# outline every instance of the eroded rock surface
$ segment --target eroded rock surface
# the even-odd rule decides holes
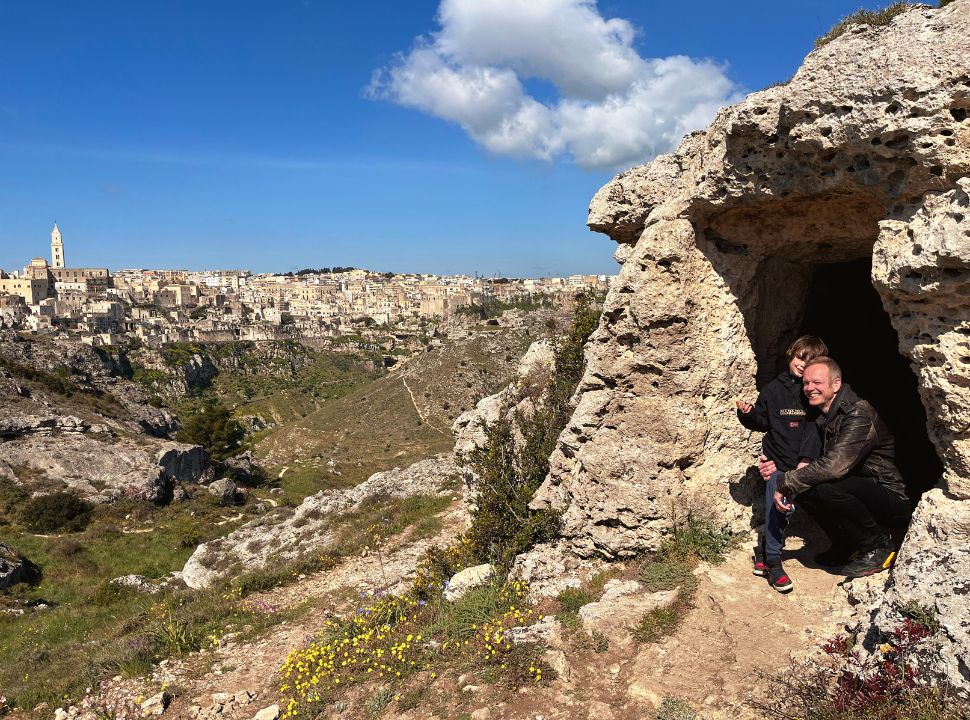
[[[291,514],[281,508],[239,528],[226,537],[201,544],[189,559],[182,572],[182,579],[191,588],[207,587],[234,572],[248,571],[265,567],[272,562],[284,562],[315,552],[326,550],[335,540],[329,529],[333,516],[355,510],[366,499],[375,496],[399,498],[453,491],[447,487],[455,483],[457,475],[453,455],[447,453],[416,463],[406,468],[377,473],[361,484],[350,488],[322,491],[305,499]]]
[[[611,287],[598,328],[586,347],[587,369],[576,395],[577,408],[551,460],[551,472],[531,504],[563,512],[561,551],[583,558],[617,558],[657,550],[666,532],[688,512],[700,512],[740,531],[750,526],[761,483],[748,475],[761,438],[744,431],[734,418],[735,399],[756,396],[756,382],[776,375],[785,346],[798,334],[818,266],[872,260],[872,280],[899,338],[899,349],[912,363],[927,418],[926,432],[943,466],[943,488],[923,499],[895,569],[901,587],[887,602],[885,616],[912,595],[936,607],[944,628],[937,674],[964,693],[970,686],[966,665],[954,659],[970,655],[965,629],[966,607],[944,601],[932,590],[927,557],[966,573],[958,521],[970,496],[970,206],[970,0],[956,0],[942,9],[915,6],[881,27],[858,25],[812,53],[789,83],[763,90],[720,112],[709,128],[686,138],[676,152],[619,175],[594,196],[588,225],[616,240],[622,269]],[[531,574],[554,573],[567,561],[532,562]]]
[[[0,477],[5,477],[33,492],[51,492],[66,489],[96,502],[106,502],[122,497],[141,498],[157,504],[170,500],[177,485],[203,483],[211,479],[209,457],[201,447],[174,442],[150,439],[114,438],[73,431],[59,434],[54,442],[47,433],[33,434],[14,440],[0,441]]]
[[[656,549],[675,518],[692,508],[712,515],[740,530],[748,526],[758,485],[745,478],[759,440],[742,429],[734,417],[734,400],[756,394],[755,376],[772,377],[785,346],[795,335],[804,309],[813,265],[870,257],[878,237],[877,252],[894,253],[890,230],[915,245],[899,224],[925,206],[926,215],[942,193],[952,193],[945,211],[951,239],[966,248],[966,219],[954,207],[966,193],[957,182],[970,171],[970,2],[959,0],[940,10],[916,7],[884,27],[859,26],[812,53],[790,83],[759,92],[720,112],[708,130],[689,136],[675,153],[620,175],[597,194],[590,207],[589,226],[618,240],[623,267],[607,298],[599,327],[587,346],[587,370],[577,394],[578,407],[552,459],[552,470],[532,505],[563,510],[563,532],[573,552],[583,556],[619,557]],[[898,303],[886,302],[895,323],[912,324],[931,433],[950,474],[967,478],[960,444],[970,413],[951,406],[964,392],[949,393],[942,377],[948,372],[964,378],[966,304],[959,296],[960,279],[939,267],[951,286],[934,286],[929,273],[921,291],[952,307],[949,313],[923,313],[955,335],[937,337],[918,327],[925,298],[887,291]],[[952,249],[944,265],[951,269],[963,251]],[[943,353],[953,360],[936,366]],[[925,262],[937,268],[931,251]]]

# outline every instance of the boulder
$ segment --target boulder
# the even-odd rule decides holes
[[[622,266],[607,295],[599,325],[586,346],[586,369],[576,393],[576,408],[550,460],[550,472],[530,504],[562,513],[562,547],[575,557],[616,559],[656,551],[676,519],[692,511],[741,532],[752,527],[751,505],[758,502],[762,483],[748,474],[761,440],[743,429],[735,419],[735,400],[755,397],[759,386],[783,369],[783,350],[801,331],[826,278],[835,265],[854,268],[852,297],[879,298],[859,321],[858,344],[871,342],[864,329],[890,323],[897,336],[886,341],[904,355],[897,382],[889,383],[902,404],[915,384],[914,409],[896,424],[898,446],[925,433],[925,452],[913,468],[924,476],[910,483],[914,498],[925,492],[905,540],[883,605],[866,634],[871,638],[897,621],[906,602],[917,601],[934,609],[942,629],[928,664],[939,679],[965,695],[970,681],[963,595],[944,597],[966,574],[966,509],[970,496],[970,366],[966,323],[970,310],[970,55],[970,0],[956,0],[940,8],[910,5],[885,25],[856,24],[812,52],[790,81],[755,93],[719,112],[708,129],[688,135],[674,152],[617,175],[590,203],[588,226],[618,242],[615,257]],[[535,561],[529,566],[536,584],[564,563]]]
[[[128,588],[136,591],[151,594],[156,594],[161,590],[161,586],[157,584],[149,582],[144,575],[130,574],[115,578],[110,581],[112,585]]]
[[[625,646],[632,643],[631,631],[638,625],[644,614],[659,607],[667,606],[677,598],[677,589],[646,594],[642,585],[638,581],[613,579],[606,583],[603,594],[598,601],[585,605],[578,611],[584,628],[590,634],[597,633],[602,635],[618,646]]]
[[[106,502],[123,496],[141,498],[158,504],[170,501],[176,484],[204,482],[210,473],[208,457],[201,447],[142,437],[138,439],[75,432],[60,434],[56,443],[43,435],[29,434],[3,442],[3,458],[0,462],[0,472],[31,490],[67,489],[94,502]]]
[[[140,703],[140,709],[143,717],[156,716],[162,715],[167,708],[171,701],[172,697],[168,692],[163,691],[146,699]]]
[[[25,573],[24,561],[14,549],[8,545],[0,542],[0,590],[3,590],[22,581]]]
[[[211,483],[207,488],[208,492],[220,498],[221,503],[225,505],[230,505],[235,504],[237,492],[238,492],[236,484],[228,478],[221,478]]]
[[[280,714],[280,710],[279,706],[275,704],[262,709],[253,716],[253,720],[277,720]]]
[[[790,82],[750,94],[742,102],[720,111],[708,129],[687,136],[675,152],[618,175],[592,198],[587,224],[617,241],[621,269],[606,298],[601,319],[586,348],[587,367],[577,392],[577,407],[550,460],[550,472],[531,507],[558,509],[571,551],[582,557],[620,558],[657,550],[675,518],[692,509],[740,531],[749,529],[759,484],[746,476],[761,439],[744,430],[735,419],[734,401],[757,395],[757,383],[775,375],[786,344],[798,334],[816,265],[873,259],[872,280],[899,335],[900,349],[912,360],[928,420],[929,437],[944,462],[949,492],[966,497],[970,463],[967,433],[970,375],[965,338],[968,221],[966,176],[970,174],[970,94],[965,39],[970,31],[968,2],[957,0],[940,9],[914,5],[884,26],[859,25],[811,53]]]
[[[494,566],[489,563],[463,569],[454,575],[448,582],[443,594],[446,601],[455,601],[460,599],[473,589],[487,585],[495,576],[496,571]]]

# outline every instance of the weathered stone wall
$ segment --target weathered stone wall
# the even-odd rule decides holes
[[[577,410],[552,461],[552,472],[533,503],[564,510],[564,534],[578,555],[619,556],[655,548],[675,517],[689,509],[704,509],[741,528],[750,520],[749,502],[755,486],[743,480],[758,445],[734,418],[734,400],[756,395],[755,378],[776,373],[778,356],[797,331],[814,265],[870,257],[884,219],[911,217],[927,198],[950,189],[970,171],[970,0],[959,0],[943,9],[914,8],[885,27],[858,26],[811,54],[788,85],[769,88],[721,112],[707,131],[689,136],[675,153],[621,174],[599,192],[591,203],[589,225],[617,240],[622,269],[608,297],[599,328],[587,348],[588,368],[579,390]],[[932,398],[948,392],[930,371],[921,374],[933,440],[952,475],[967,477],[957,444],[959,420]],[[906,298],[886,305],[895,318],[912,318]],[[951,313],[939,322],[956,334],[963,319]]]
[[[587,347],[588,368],[576,396],[577,408],[532,505],[562,509],[564,541],[519,560],[522,567],[560,566],[545,556],[618,557],[656,548],[677,517],[694,508],[742,529],[750,520],[749,504],[759,483],[744,479],[761,439],[744,431],[734,418],[734,400],[756,396],[756,375],[765,380],[779,370],[777,360],[800,326],[812,277],[826,263],[873,258],[873,280],[899,337],[900,351],[912,360],[927,418],[927,433],[945,467],[942,485],[923,499],[894,571],[897,584],[880,610],[878,622],[889,623],[905,602],[916,600],[937,611],[944,631],[936,640],[935,672],[963,693],[970,693],[966,625],[967,502],[970,497],[970,215],[970,0],[958,0],[941,9],[913,8],[883,27],[853,26],[846,34],[813,52],[788,84],[763,90],[720,112],[708,130],[688,136],[676,152],[617,176],[592,199],[588,225],[619,242],[616,257],[623,267],[608,296],[600,324]],[[963,594],[954,601],[956,576]]]
[[[906,208],[880,224],[881,232],[873,252],[873,278],[899,336],[901,351],[911,359],[919,377],[920,394],[928,412],[929,430],[940,452],[946,468],[945,481],[948,492],[959,499],[970,499],[970,335],[970,179],[964,177],[949,192],[928,194],[921,203]]]

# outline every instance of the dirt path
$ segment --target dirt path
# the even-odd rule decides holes
[[[693,609],[675,635],[658,644],[644,648],[624,668],[623,677],[629,696],[656,703],[666,693],[684,699],[701,710],[705,720],[760,718],[746,702],[765,690],[761,677],[787,668],[792,657],[803,655],[839,631],[850,610],[839,584],[843,577],[803,563],[814,554],[815,548],[805,548],[799,538],[791,538],[788,544],[793,556],[784,563],[796,586],[790,594],[780,594],[769,587],[764,579],[752,575],[748,548],[734,552],[725,564],[704,569]]]
[[[401,380],[408,393],[413,406],[420,420],[429,427],[437,432],[450,438],[451,436],[449,432],[442,430],[430,422],[422,412],[417,403],[413,392],[407,382],[406,376],[402,372]]]
[[[703,567],[693,608],[675,634],[655,644],[620,643],[604,652],[566,647],[567,673],[547,686],[521,688],[517,693],[488,686],[465,693],[453,678],[440,694],[457,698],[454,711],[468,712],[475,720],[574,720],[633,720],[649,716],[664,694],[687,700],[707,720],[753,720],[761,716],[749,703],[764,687],[762,676],[784,669],[792,657],[800,657],[837,632],[851,611],[839,586],[842,578],[801,562],[812,554],[792,537],[786,567],[796,584],[794,592],[784,596],[771,590],[763,579],[752,576],[748,548],[736,550],[723,565]],[[219,647],[181,661],[162,664],[153,675],[155,687],[163,681],[183,689],[165,717],[247,719],[276,700],[276,672],[290,651],[309,642],[330,616],[351,611],[363,592],[392,586],[410,575],[429,543],[445,544],[464,528],[467,517],[456,506],[445,515],[443,532],[434,539],[408,543],[405,535],[383,554],[351,558],[332,570],[298,578],[292,585],[252,596],[249,602],[269,613],[309,603],[312,610],[299,620],[274,627],[266,636],[250,642],[223,641]],[[390,706],[383,716],[389,720],[427,718],[427,707],[399,714]]]

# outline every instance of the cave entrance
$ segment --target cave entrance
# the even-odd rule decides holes
[[[899,353],[897,334],[871,281],[871,256],[856,260],[815,265],[807,289],[802,321],[795,335],[812,334],[821,337],[843,369],[844,379],[863,398],[870,402],[889,426],[895,437],[897,465],[905,479],[910,497],[914,502],[939,481],[943,468],[926,430],[926,414],[918,392],[918,381],[908,359]]]

